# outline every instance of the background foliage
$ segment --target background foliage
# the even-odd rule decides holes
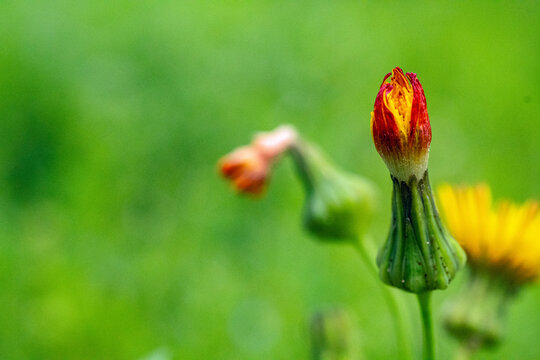
[[[489,181],[496,195],[521,200],[539,196],[540,162],[539,146],[539,6],[537,1],[420,2],[310,1],[48,1],[6,0],[0,2],[0,242],[0,353],[2,358],[139,359],[304,359],[309,354],[305,323],[311,312],[328,304],[344,304],[357,314],[366,359],[387,359],[396,354],[391,324],[378,289],[351,248],[316,244],[298,226],[303,194],[288,161],[278,167],[267,196],[260,201],[237,198],[216,175],[215,162],[222,154],[249,140],[255,130],[267,130],[281,123],[295,124],[305,136],[321,144],[341,166],[373,179],[380,188],[381,205],[373,234],[379,243],[385,236],[389,219],[390,182],[386,168],[375,152],[369,132],[369,113],[382,78],[394,65],[419,74],[426,93],[433,131],[430,172],[433,183]],[[540,289],[536,285],[521,293],[509,315],[507,340],[496,353],[481,354],[480,359],[538,359]],[[449,359],[454,342],[441,338],[441,359]],[[456,287],[436,294],[437,307]],[[412,319],[417,320],[414,299],[406,298]]]

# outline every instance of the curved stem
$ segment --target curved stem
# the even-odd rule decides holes
[[[431,307],[431,292],[427,292],[419,293],[418,296],[422,322],[423,327],[424,343],[423,360],[435,360],[435,344],[433,324],[432,318]]]
[[[380,286],[382,294],[388,306],[392,320],[393,318],[397,344],[400,354],[401,359],[411,360],[412,358],[410,343],[408,339],[407,331],[403,317],[396,294],[392,292],[392,290],[381,282],[377,281]],[[355,248],[368,268],[372,276],[377,280],[379,279],[377,266],[373,260],[376,257],[371,255],[367,247],[367,245],[371,244],[371,240],[367,237],[354,239],[353,243]]]
[[[296,170],[300,180],[308,193],[313,191],[314,183],[313,175],[311,172],[305,156],[303,154],[305,145],[298,141],[289,148],[289,152],[296,166]]]

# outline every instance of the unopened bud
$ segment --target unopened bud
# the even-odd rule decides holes
[[[299,175],[306,191],[306,197],[304,205],[304,223],[306,228],[320,239],[334,241],[350,240],[364,234],[367,230],[371,221],[374,204],[375,192],[374,187],[365,179],[345,172],[335,167],[313,145],[302,143],[290,148],[298,170]]]
[[[467,256],[456,241],[450,236],[441,223],[430,186],[427,167],[432,136],[424,91],[415,73],[405,73],[399,68],[395,68],[392,72],[386,75],[375,100],[374,110],[371,114],[371,128],[375,147],[389,169],[393,183],[392,208],[392,221],[387,241],[379,253],[377,260],[379,266],[381,279],[387,284],[415,293],[419,293],[439,289],[445,289],[465,262]]]
[[[238,192],[258,195],[263,192],[270,176],[273,165],[281,155],[287,151],[297,139],[297,132],[292,126],[284,125],[272,131],[257,134],[251,144],[237,148],[232,152],[224,156],[219,162],[220,171],[224,177],[232,181],[235,188]]]
[[[359,359],[359,350],[358,331],[352,318],[349,312],[341,308],[332,308],[315,313],[312,318],[310,327],[312,350],[312,360],[355,360]]]
[[[444,314],[444,324],[447,331],[453,336],[472,350],[479,348],[495,346],[503,337],[505,317],[509,301],[515,294],[516,288],[500,274],[495,274],[477,269],[472,269],[467,284],[458,295],[447,305]]]

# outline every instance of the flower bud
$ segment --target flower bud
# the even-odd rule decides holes
[[[241,147],[228,154],[221,159],[219,163],[220,170],[223,176],[231,181],[238,192],[256,195],[261,194],[265,188],[273,165],[276,162],[280,155],[287,151],[297,138],[296,130],[291,126],[284,125],[279,127],[272,131],[258,134],[250,145]]]
[[[463,343],[472,351],[483,347],[492,347],[499,343],[503,335],[505,318],[511,298],[515,295],[516,289],[506,278],[484,271],[472,269],[467,284],[462,290],[457,297],[447,304],[444,313],[444,324],[446,329],[450,334]]]
[[[341,308],[332,308],[315,313],[312,318],[310,327],[312,350],[312,360],[354,360],[359,359],[359,350],[358,331],[353,320],[349,312]]]
[[[305,143],[299,143],[290,149],[306,192],[304,207],[304,225],[313,234],[323,240],[337,241],[354,239],[364,234],[368,228],[371,220],[374,204],[375,192],[373,187],[367,180],[340,170],[334,166],[312,145]]]
[[[220,167],[223,176],[231,180],[238,192],[256,194],[260,194],[264,189],[269,172],[269,162],[264,158],[251,146],[245,146],[237,149],[222,159]]]
[[[431,131],[423,89],[415,74],[411,73],[404,74],[400,68],[394,68],[392,74],[386,74],[375,101],[374,110],[371,114],[371,128],[376,149],[385,162],[390,172],[393,183],[392,208],[392,222],[387,240],[377,257],[381,278],[385,283],[411,292],[418,293],[438,289],[445,289],[465,262],[466,256],[460,246],[447,232],[442,225],[434,201],[427,170]]]
[[[376,149],[385,162],[392,175],[402,181],[408,181],[411,176],[421,179],[427,167],[431,137],[431,130],[424,91],[415,73],[404,74],[400,68],[395,68],[392,72],[386,75],[376,98],[373,112],[371,114],[371,130]]]
[[[290,125],[282,125],[269,132],[263,132],[256,135],[252,143],[253,145],[264,158],[269,159],[275,159],[285,152],[292,145],[297,141],[298,137],[296,129]]]

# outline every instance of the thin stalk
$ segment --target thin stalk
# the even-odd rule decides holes
[[[402,312],[400,310],[399,302],[395,293],[392,292],[390,288],[383,284],[379,279],[377,266],[373,260],[376,257],[371,255],[367,247],[367,245],[371,244],[371,239],[367,237],[362,238],[356,238],[353,242],[354,246],[357,251],[369,270],[370,273],[380,286],[381,291],[389,309],[391,317],[394,322],[394,326],[397,344],[400,354],[400,358],[408,360],[412,360],[412,354],[410,344],[408,340],[408,334]]]
[[[292,145],[289,149],[289,153],[293,159],[296,166],[297,173],[301,181],[304,186],[307,194],[308,193],[312,192],[314,187],[314,178],[311,170],[306,158],[303,154],[305,150],[306,145],[299,141]]]
[[[424,343],[423,360],[435,360],[435,343],[433,323],[432,319],[431,304],[431,291],[426,291],[428,292],[419,293],[418,298],[421,315],[422,325],[423,327]]]

